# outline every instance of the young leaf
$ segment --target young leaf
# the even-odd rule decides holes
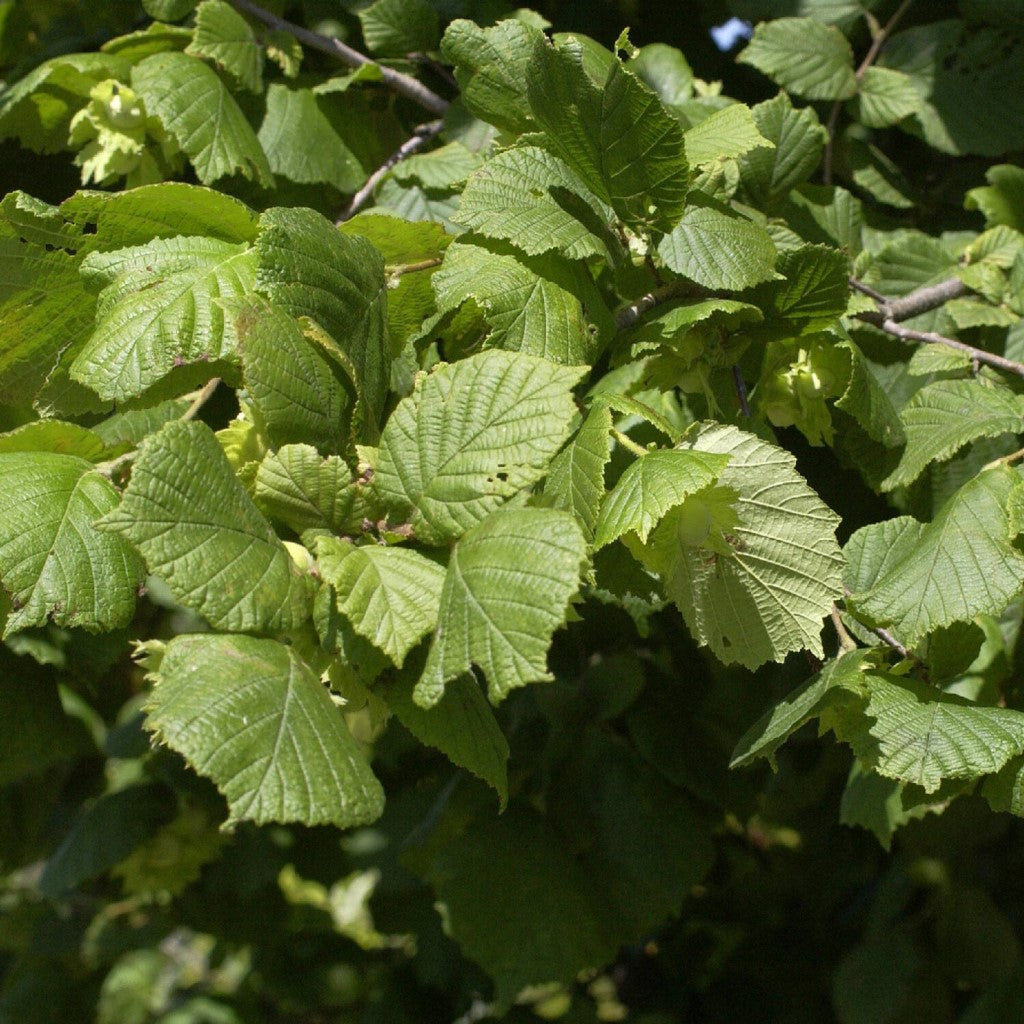
[[[502,811],[508,802],[507,762],[509,755],[509,746],[475,677],[468,674],[449,681],[439,704],[429,710],[420,707],[413,699],[415,677],[407,672],[400,675],[386,690],[387,703],[401,724],[421,742],[438,749],[455,764],[468,770],[492,787],[498,795]]]
[[[778,18],[757,25],[750,43],[737,59],[742,63],[749,64],[769,76],[784,89],[810,100],[835,100],[848,98],[856,92],[857,80],[854,75],[852,50],[846,37],[837,29],[810,18]]]
[[[526,94],[527,69],[533,58],[535,44],[544,36],[539,30],[517,19],[504,20],[489,28],[481,28],[469,20],[457,19],[449,24],[441,43],[441,52],[446,61],[453,65],[462,100],[473,114],[505,131],[516,134],[530,130],[533,120]]]
[[[612,63],[602,84],[593,81],[585,68],[585,51],[580,41],[570,36],[556,46],[539,40],[527,73],[528,98],[535,119],[545,131],[549,147],[571,167],[595,194],[610,204],[626,223],[637,227],[652,226],[662,230],[670,230],[684,209],[689,181],[682,130],[678,121],[667,112],[657,97],[617,60]]]
[[[259,236],[255,247],[257,259],[257,288],[276,306],[295,317],[307,316],[314,320],[335,342],[354,371],[356,389],[363,407],[363,421],[371,437],[375,437],[389,384],[391,356],[386,331],[386,287],[382,257],[365,239],[345,236],[319,214],[309,209],[273,208],[262,213]]]
[[[545,498],[550,498],[554,507],[572,512],[582,524],[588,541],[593,539],[600,506],[605,493],[604,470],[610,458],[612,417],[608,404],[596,403],[571,441],[552,460],[544,489]]]
[[[984,215],[987,229],[1002,224],[1024,233],[1024,169],[1010,164],[1001,164],[990,167],[986,172],[987,186],[977,187],[967,192],[965,203],[967,209],[978,210]]]
[[[498,703],[514,688],[553,678],[547,670],[546,657],[554,631],[564,623],[570,600],[578,591],[580,571],[586,557],[586,541],[578,524],[571,514],[553,509],[527,508],[497,511],[463,536],[453,549],[443,585],[439,617],[424,672],[413,695],[421,707],[433,707],[443,698],[446,682],[470,671],[474,662],[483,671],[492,703]]]
[[[740,494],[735,507],[740,521],[726,537],[733,553],[726,555],[684,542],[677,534],[676,520],[670,514],[654,533],[642,558],[662,575],[667,594],[678,604],[694,636],[726,663],[738,662],[752,669],[769,660],[781,661],[790,651],[806,649],[821,657],[821,623],[842,591],[841,569],[844,563],[834,534],[839,521],[796,471],[793,455],[734,427],[711,424],[680,447],[732,456],[717,481]]]
[[[234,326],[239,336],[245,381],[260,427],[273,447],[303,443],[311,445],[326,453],[342,453],[350,443],[350,430],[355,399],[353,385],[319,348],[304,336],[298,322],[279,309],[255,303],[233,311]]]
[[[258,133],[258,138],[274,174],[299,183],[326,183],[343,192],[353,192],[364,182],[366,175],[357,157],[338,134],[319,104],[313,90],[272,83],[267,91],[265,116]],[[315,145],[308,144],[311,139],[317,140]]]
[[[148,723],[163,743],[186,758],[196,771],[212,779],[229,802],[228,825],[246,820],[259,824],[287,822],[348,828],[374,821],[383,809],[384,794],[360,747],[320,680],[293,648],[269,639],[199,634],[174,637],[167,646],[148,706]]]
[[[568,435],[576,411],[570,388],[580,379],[581,369],[560,367],[537,357],[491,350],[441,367],[417,383],[416,391],[397,405],[384,428],[374,466],[372,488],[389,510],[391,521],[411,523],[416,539],[442,545],[460,536],[515,494],[538,481]]]
[[[71,376],[107,400],[122,401],[138,396],[178,366],[230,357],[237,345],[237,333],[219,300],[244,297],[255,283],[255,260],[248,246],[197,236],[179,236],[107,253],[93,252],[82,263],[82,275],[102,288],[96,312],[97,326],[72,365]]]
[[[234,631],[277,632],[294,628],[308,617],[313,592],[312,579],[297,568],[284,547],[235,476],[213,432],[202,423],[174,421],[146,441],[120,505],[97,523],[97,528],[124,536],[140,550],[151,572],[163,578],[178,601],[203,615],[215,628]]]
[[[903,643],[912,644],[934,629],[984,613],[999,615],[1024,585],[1024,558],[1013,545],[1008,507],[1012,494],[1022,486],[1019,476],[1007,466],[997,466],[967,481],[942,507],[931,523],[923,524],[905,517],[897,521],[902,526],[897,537],[888,539],[892,555],[869,589],[858,588],[851,599],[853,611],[873,624],[889,626]],[[861,543],[889,525],[884,523],[861,528],[849,541]]]
[[[691,194],[689,204],[678,224],[658,244],[658,254],[669,268],[697,283],[712,290],[741,290],[776,277],[774,267],[777,256],[775,246],[765,229],[710,198]]]
[[[94,531],[94,520],[118,505],[118,494],[108,480],[93,470],[91,463],[75,456],[44,452],[13,452],[0,454],[0,579],[11,594],[13,607],[7,619],[4,636],[51,621],[64,626],[81,626],[94,631],[107,631],[127,625],[134,611],[137,588],[145,575],[142,561],[124,540]]]
[[[385,653],[400,669],[408,653],[437,623],[440,595],[445,573],[442,567],[420,553],[406,548],[369,545],[356,546],[349,541],[330,537],[320,537],[317,546],[317,560],[322,578],[335,589],[337,609],[351,624],[353,629]]]
[[[551,254],[535,257],[517,256],[501,243],[487,245],[455,242],[447,249],[442,267],[432,277],[439,313],[454,311],[471,298],[481,307],[492,330],[487,339],[490,346],[526,353],[571,366],[594,363],[614,324],[587,268]]]
[[[227,175],[238,174],[268,188],[273,185],[273,178],[265,155],[252,128],[237,103],[213,70],[198,59],[179,52],[164,52],[146,58],[132,68],[131,85],[144,101],[148,112],[158,117],[171,137],[189,158],[200,181],[206,185]]]
[[[365,486],[353,479],[352,472],[342,459],[334,455],[324,458],[314,447],[304,444],[285,445],[264,457],[255,476],[254,498],[258,507],[270,518],[284,524],[299,534],[310,529],[325,529],[337,534],[356,531],[369,511],[364,494]]]
[[[246,20],[223,0],[203,0],[196,12],[193,38],[185,50],[186,54],[208,58],[234,78],[243,88],[255,93],[261,92],[264,57],[263,50]]]
[[[906,446],[899,464],[880,485],[884,491],[911,484],[930,463],[947,459],[965,445],[980,437],[996,437],[1005,433],[1024,433],[1024,397],[1015,394],[1007,388],[994,387],[976,379],[963,380],[940,380],[928,385],[916,392],[899,414],[906,434]]]
[[[618,252],[617,242],[611,234],[614,216],[610,208],[590,191],[573,171],[559,158],[536,146],[525,146],[506,150],[496,155],[471,177],[463,191],[459,208],[453,216],[454,221],[488,237],[509,241],[528,255],[538,255],[554,249],[570,259],[584,259],[595,255],[609,259]]]
[[[681,504],[687,496],[713,484],[730,459],[728,455],[712,454],[685,449],[655,450],[635,460],[629,465],[603,503],[597,520],[594,543],[596,550],[634,530],[642,542],[646,542],[649,533],[669,510]]]

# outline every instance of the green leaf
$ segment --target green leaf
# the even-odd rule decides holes
[[[761,285],[748,297],[750,302],[760,306],[765,314],[764,334],[789,338],[815,333],[834,325],[846,311],[849,299],[849,260],[843,253],[831,247],[807,245],[780,253],[775,269],[784,279]]]
[[[462,194],[459,210],[452,216],[455,222],[488,237],[505,239],[530,256],[554,250],[571,259],[584,259],[594,255],[609,259],[618,253],[618,246],[611,233],[614,216],[609,207],[590,192],[575,173],[559,158],[536,146],[525,146],[505,150],[494,157],[470,178]]]
[[[439,14],[427,0],[377,0],[357,12],[366,45],[371,53],[382,56],[402,56],[415,51],[424,52],[437,49],[440,38]]]
[[[427,153],[415,154],[397,163],[388,173],[396,180],[403,181],[414,179],[426,188],[442,189],[464,182],[481,164],[481,158],[460,142],[450,142]]]
[[[165,182],[116,193],[93,191],[77,193],[61,204],[60,213],[85,233],[81,238],[80,251],[87,252],[97,249],[107,251],[146,244],[158,238],[172,238],[178,236],[206,236],[229,243],[251,242],[257,237],[258,221],[254,212],[234,197],[210,188],[179,182]]]
[[[877,365],[871,362],[850,342],[838,346],[849,352],[851,357],[851,368],[849,381],[843,395],[836,400],[835,406],[852,416],[872,439],[890,448],[906,443],[906,434],[898,413],[898,398],[885,385],[885,381],[879,377]]]
[[[464,675],[450,681],[439,704],[429,710],[421,708],[413,699],[415,676],[404,672],[386,690],[387,703],[401,724],[421,742],[439,750],[455,764],[466,769],[492,787],[499,796],[500,809],[504,810],[508,800],[507,762],[509,755],[508,744],[478,683],[472,675]]]
[[[318,103],[316,94],[311,89],[290,87],[279,83],[272,83],[267,90],[265,116],[258,133],[258,138],[274,174],[302,184],[326,183],[343,192],[353,192],[365,181],[366,175],[357,157],[336,132],[331,122]],[[316,140],[316,145],[310,145],[311,138]]]
[[[996,437],[1005,433],[1024,433],[1024,397],[1015,394],[1007,388],[995,387],[977,379],[962,380],[940,380],[928,385],[916,392],[899,414],[906,433],[906,446],[899,464],[880,485],[884,491],[911,484],[931,462],[947,459],[965,445],[980,437]]]
[[[179,366],[222,359],[233,354],[238,342],[236,329],[220,303],[224,299],[240,298],[250,292],[255,280],[255,261],[248,246],[197,236],[179,236],[105,253],[93,252],[83,261],[81,271],[87,281],[102,289],[98,300],[95,330],[72,364],[71,376],[107,400],[124,401],[142,393]]]
[[[148,112],[159,118],[169,135],[189,158],[200,181],[206,185],[225,176],[236,174],[269,188],[274,184],[270,168],[253,130],[237,103],[213,70],[198,59],[179,52],[167,52],[147,57],[132,68],[131,85],[144,101]]]
[[[550,498],[553,506],[573,513],[583,526],[588,541],[593,539],[599,511],[605,493],[603,473],[610,458],[612,418],[610,407],[603,403],[597,403],[588,414],[574,437],[551,462],[544,490],[545,497]]]
[[[810,719],[822,716],[828,708],[858,703],[861,689],[861,679],[868,666],[869,650],[859,649],[844,654],[828,663],[813,677],[791,694],[771,707],[739,740],[731,756],[730,767],[750,766],[758,757],[766,757],[774,766],[774,754],[780,745]]]
[[[681,104],[692,97],[694,78],[693,72],[686,58],[677,48],[661,43],[652,43],[641,47],[630,60],[628,66],[634,74],[662,99],[666,105]]]
[[[765,229],[713,200],[691,194],[690,202],[680,221],[658,245],[658,254],[669,268],[697,283],[713,290],[741,290],[775,277],[774,267],[777,256],[775,246]]]
[[[889,626],[903,643],[912,644],[936,628],[983,613],[999,615],[1024,585],[1024,557],[1012,545],[1008,507],[1012,495],[1023,485],[1014,471],[1003,465],[986,470],[967,482],[943,505],[932,522],[924,525],[906,516],[896,521],[901,528],[897,536],[886,538],[890,557],[870,588],[858,587],[852,598],[853,611],[873,624]],[[879,530],[890,529],[885,523],[865,527],[853,534],[849,543],[873,543]]]
[[[883,128],[894,124],[915,113],[921,105],[922,100],[909,77],[901,72],[872,65],[865,70],[860,80],[857,94],[851,102],[853,116],[863,125],[870,128]]]
[[[63,709],[57,685],[46,669],[24,657],[16,657],[7,646],[0,649],[0,701],[4,711],[0,717],[0,784],[7,786],[22,779],[38,776],[62,762],[76,762],[78,758],[96,756],[96,745],[81,720],[68,715]]]
[[[646,543],[649,534],[669,510],[681,504],[688,496],[713,484],[729,461],[729,455],[707,453],[686,449],[668,449],[653,451],[632,461],[602,504],[595,531],[594,549],[601,548],[632,530]]]
[[[193,39],[185,49],[186,54],[210,59],[220,69],[227,72],[243,88],[255,93],[262,92],[262,81],[264,58],[263,50],[247,21],[223,0],[203,0],[196,11]]]
[[[354,630],[381,650],[400,668],[410,650],[436,626],[442,585],[445,575],[443,568],[420,553],[406,548],[369,545],[356,546],[349,541],[330,537],[320,537],[317,548],[317,560],[322,578],[335,589],[337,609],[351,624]]]
[[[386,287],[382,257],[366,239],[344,235],[321,215],[309,209],[274,208],[263,212],[257,246],[257,287],[271,302],[294,317],[308,316],[330,335],[354,371],[354,381],[363,409],[363,421],[371,438],[375,436],[389,386],[391,355],[386,332]]]
[[[342,223],[340,230],[345,234],[362,235],[383,255],[388,276],[387,318],[392,350],[397,353],[407,338],[420,328],[425,318],[436,310],[431,282],[434,271],[430,266],[411,272],[405,272],[396,277],[399,268],[417,265],[439,258],[452,240],[440,224],[428,222],[413,222],[380,213],[366,212]]]
[[[76,456],[89,462],[96,463],[111,456],[111,452],[103,438],[96,432],[73,423],[52,419],[46,419],[29,422],[14,430],[0,435],[0,453],[41,451]]]
[[[183,19],[192,12],[196,5],[196,0],[142,0],[142,6],[148,16],[161,21],[178,21]]]
[[[504,243],[476,244],[456,242],[448,247],[441,267],[432,278],[439,313],[454,311],[470,298],[478,304],[492,329],[487,338],[488,346],[526,353],[570,366],[594,363],[613,327],[610,315],[588,269],[552,254],[534,257],[517,256]]]
[[[725,537],[733,553],[722,554],[689,544],[687,537],[677,536],[677,513],[668,515],[652,536],[643,559],[662,575],[667,594],[678,604],[694,636],[726,663],[738,662],[751,669],[769,660],[780,661],[791,651],[806,649],[821,657],[821,624],[842,592],[842,557],[834,535],[839,520],[796,471],[794,456],[733,426],[705,425],[696,436],[683,442],[679,448],[730,455],[730,461],[718,477],[718,485],[739,492],[735,507],[740,522]]]
[[[12,597],[12,609],[6,621],[5,635],[50,621],[67,626],[81,626],[94,631],[104,631],[126,626],[134,613],[136,592],[145,574],[141,560],[124,540],[95,532],[94,520],[118,505],[118,491],[85,460],[74,456],[43,452],[13,452],[0,454],[0,578]]]
[[[736,158],[756,148],[774,148],[774,144],[760,133],[750,108],[740,103],[733,103],[717,111],[684,132],[684,145],[687,160],[691,166],[698,166],[725,158]]]
[[[653,93],[615,59],[602,83],[593,82],[585,67],[584,49],[580,41],[569,36],[557,46],[539,40],[527,73],[528,98],[536,121],[545,131],[549,148],[569,165],[595,194],[610,204],[626,223],[637,227],[651,226],[665,231],[672,227],[684,209],[689,181],[682,129]]]
[[[1024,233],[1024,168],[1009,164],[1000,164],[988,168],[985,175],[989,185],[972,189],[967,192],[964,205],[967,209],[978,210],[984,215],[987,229],[1002,224]]]
[[[853,52],[847,39],[839,30],[810,18],[778,18],[757,25],[750,43],[738,57],[739,62],[751,65],[770,77],[784,89],[810,100],[840,100],[852,96],[858,88],[853,66]]]
[[[193,30],[187,27],[171,25],[160,21],[155,21],[143,29],[107,40],[100,48],[101,52],[118,56],[134,64],[152,54],[173,50],[184,50],[193,38]]]
[[[617,942],[607,937],[604,911],[593,891],[592,879],[569,854],[564,841],[537,812],[517,805],[498,818],[490,814],[441,847],[427,874],[444,909],[449,931],[466,956],[477,963],[495,980],[498,1013],[505,1013],[526,985],[555,982],[571,984],[582,969],[605,963],[616,954]]]
[[[439,618],[424,671],[413,696],[422,707],[434,707],[443,697],[446,683],[478,665],[486,678],[491,702],[497,704],[514,688],[553,678],[547,669],[546,658],[554,631],[565,622],[569,602],[578,590],[580,573],[588,548],[579,525],[571,514],[553,509],[527,508],[497,511],[464,535],[453,548],[442,590]]]
[[[298,535],[309,529],[325,529],[337,535],[357,530],[369,511],[364,494],[365,486],[360,480],[354,480],[352,472],[342,459],[336,456],[322,457],[316,449],[306,444],[286,445],[264,457],[256,474],[254,489],[254,501],[265,515],[289,527]]]
[[[850,742],[857,756],[867,761],[882,776],[921,786],[927,794],[935,792],[944,780],[976,778],[997,772],[1013,757],[1024,751],[1024,713],[1006,708],[980,706],[954,694],[946,694],[914,679],[892,677],[877,672],[864,675],[867,700],[863,713],[852,728],[844,724],[839,733]]]
[[[970,25],[958,19],[949,18],[913,26],[889,37],[880,58],[881,65],[907,74],[919,94],[920,106],[914,116],[915,132],[941,152],[955,155],[970,154],[997,156],[1024,147],[1024,128],[1017,119],[1004,116],[1006,99],[1024,94],[1024,44],[1017,34],[987,26]]]
[[[375,821],[383,809],[384,795],[359,745],[320,680],[293,648],[272,640],[242,636],[185,635],[169,641],[147,709],[149,725],[163,743],[184,756],[198,773],[211,778],[229,802],[228,825],[247,820],[259,824],[286,822],[347,828]]]
[[[804,184],[791,191],[784,213],[788,225],[806,241],[840,248],[854,258],[862,250],[863,214],[862,203],[845,189],[839,187]]]
[[[819,164],[828,134],[811,107],[795,109],[785,93],[752,108],[752,114],[759,133],[774,144],[774,149],[764,147],[752,150],[739,156],[742,189],[754,206],[764,209],[787,195],[792,188],[808,179]]]
[[[174,799],[166,787],[150,783],[132,785],[101,796],[81,813],[60,845],[47,861],[39,882],[41,892],[54,899],[114,867],[157,831],[174,814]]]
[[[173,421],[145,442],[120,505],[98,523],[101,529],[124,536],[139,549],[150,571],[164,579],[177,600],[205,617],[217,629],[237,631],[287,631],[308,618],[313,592],[312,580],[295,566],[285,548],[236,478],[213,432],[202,423]]]
[[[450,23],[441,42],[441,51],[445,60],[453,65],[462,100],[473,114],[505,131],[515,134],[530,130],[533,120],[526,94],[527,69],[532,61],[536,42],[544,37],[541,31],[519,20],[504,20],[489,28],[481,28],[469,20],[457,19]]]
[[[529,355],[491,350],[438,368],[417,383],[415,392],[398,404],[385,426],[373,467],[372,489],[387,506],[392,521],[411,523],[416,539],[441,545],[457,538],[513,496],[538,481],[569,434],[576,411],[571,389],[581,376],[581,368],[565,368]]]
[[[283,310],[254,303],[234,310],[234,324],[239,337],[245,382],[260,428],[274,448],[290,444],[310,444],[326,453],[340,453],[349,446],[354,396],[352,383],[318,346],[304,336],[299,324]]]
[[[4,340],[0,350],[0,401],[8,403],[30,400],[39,390],[69,343],[87,335],[93,324],[95,299],[86,292],[79,274],[79,261],[73,254],[57,249],[49,251],[43,246],[13,238],[0,238],[0,331]]]
[[[157,405],[115,413],[95,425],[91,431],[101,439],[106,446],[114,447],[123,444],[134,447],[150,434],[154,433],[170,420],[180,418],[190,406],[190,399],[187,397],[165,401]]]

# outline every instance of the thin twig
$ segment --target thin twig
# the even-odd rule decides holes
[[[831,619],[838,638],[840,650],[845,653],[856,649],[858,645],[846,629],[842,621],[840,611],[834,603],[831,612]]]
[[[336,221],[339,224],[353,217],[369,200],[376,186],[388,171],[400,162],[418,151],[439,133],[442,127],[441,119],[416,126],[412,136],[408,139],[377,168],[352,198],[349,204]]]
[[[680,295],[687,287],[686,283],[677,279],[646,294],[630,305],[623,308],[616,312],[615,317],[616,326],[620,329],[624,329],[635,325],[646,312],[658,305]]]
[[[872,34],[872,41],[866,54],[854,73],[859,85],[867,70],[872,66],[883,46],[911,5],[915,0],[904,0],[884,26],[880,27],[870,12],[865,12]],[[826,127],[827,133],[827,140],[823,156],[822,178],[825,185],[832,184],[834,136],[838,119],[844,100],[836,100],[831,107]]]
[[[402,264],[385,265],[385,274],[388,279],[399,278],[406,274],[418,272],[439,266],[442,262],[442,257],[432,257],[417,262]]]
[[[258,19],[273,29],[287,31],[309,47],[334,56],[349,67],[356,68],[374,61],[337,39],[316,33],[279,17],[250,0],[229,0],[234,7]],[[384,84],[435,114],[443,114],[449,106],[449,102],[412,77],[385,66],[379,65]]]
[[[732,373],[734,385],[742,415],[750,419],[751,413],[746,385],[742,373],[738,364],[732,365]]]
[[[210,398],[211,398],[221,381],[219,377],[214,377],[198,392],[190,405],[179,419],[185,421],[193,420]]]
[[[915,0],[903,0],[888,22],[876,32],[868,51],[855,73],[859,82],[867,70],[874,62],[883,46],[914,1]]]
[[[873,627],[867,626],[861,623],[864,627],[884,643],[894,650],[904,659],[919,660],[907,648],[894,637],[892,633],[885,629],[880,627]],[[843,589],[845,598],[848,599],[852,594],[849,588],[844,585]]]
[[[969,290],[958,278],[951,278],[933,285],[920,288],[900,298],[890,299],[851,277],[851,286],[873,298],[879,306],[878,310],[858,313],[855,318],[870,324],[907,343],[938,344],[964,353],[975,363],[987,365],[1024,378],[1024,364],[937,333],[920,331],[902,326],[900,322],[939,307],[952,299],[966,294]]]
[[[199,412],[213,394],[220,382],[220,378],[215,377],[210,380],[195,396],[190,404],[179,418],[184,421],[192,420]],[[139,453],[139,448],[134,448],[122,454],[111,460],[97,464],[94,468],[108,479],[114,479],[123,466],[135,460]]]

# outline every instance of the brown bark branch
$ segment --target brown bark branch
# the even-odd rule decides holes
[[[349,204],[335,222],[339,224],[351,218],[364,207],[370,198],[376,186],[388,171],[398,163],[417,152],[440,132],[442,125],[441,119],[416,126],[413,134],[372,173],[364,184],[353,196]]]

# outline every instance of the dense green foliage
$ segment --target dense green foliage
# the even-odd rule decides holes
[[[1024,1020],[1024,689],[1024,472],[1024,4],[1019,0],[704,0],[690,4],[542,4],[540,14],[494,0],[279,0],[261,8],[246,0],[11,0],[1,3],[0,413],[0,1024],[260,1024],[507,1020],[953,1022]],[[733,14],[752,21],[752,37],[720,54],[707,31]]]

